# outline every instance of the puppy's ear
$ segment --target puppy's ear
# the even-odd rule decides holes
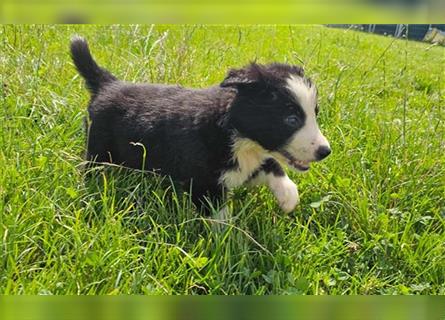
[[[240,69],[231,69],[228,73],[226,77],[220,85],[222,87],[236,87],[248,85],[258,83],[261,77],[260,73],[256,65],[252,64],[250,66]]]

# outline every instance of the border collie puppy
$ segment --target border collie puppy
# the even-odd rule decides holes
[[[252,63],[240,69],[231,69],[221,84],[205,89],[190,89],[175,85],[149,84],[136,84],[120,81],[108,71],[98,66],[91,56],[87,43],[83,38],[75,37],[71,43],[71,55],[77,70],[85,80],[91,95],[88,111],[91,122],[88,132],[87,160],[93,162],[109,162],[132,168],[157,171],[191,187],[193,201],[198,205],[205,203],[205,196],[211,201],[221,199],[225,190],[248,184],[266,184],[275,196],[281,208],[286,212],[292,211],[299,201],[297,187],[287,176],[280,163],[286,164],[297,171],[308,171],[311,162],[325,159],[331,151],[327,140],[320,131],[316,121],[318,110],[316,86],[304,75],[301,67],[275,63],[264,65]]]

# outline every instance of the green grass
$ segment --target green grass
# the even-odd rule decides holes
[[[11,294],[390,294],[445,294],[445,110],[444,47],[318,26],[185,26],[3,26],[0,30],[1,124],[0,149],[0,293]],[[220,82],[228,69],[256,59],[260,62],[275,61],[304,64],[307,72],[318,83],[321,109],[319,122],[333,149],[333,154],[324,162],[314,165],[308,174],[289,173],[298,184],[302,201],[295,211],[287,215],[280,211],[271,193],[265,188],[236,190],[228,204],[233,210],[234,218],[218,231],[210,219],[200,215],[190,203],[187,193],[176,193],[169,183],[140,172],[125,173],[113,168],[99,169],[94,179],[88,180],[82,168],[85,139],[83,125],[88,95],[70,60],[68,52],[69,39],[74,33],[87,37],[98,61],[119,77],[131,81],[178,83],[186,86],[203,87]]]

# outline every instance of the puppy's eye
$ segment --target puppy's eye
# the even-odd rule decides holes
[[[286,118],[285,117],[285,122],[288,126],[293,127],[297,127],[299,125],[300,121],[300,119],[295,115],[291,115]]]

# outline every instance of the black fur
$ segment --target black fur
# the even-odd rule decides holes
[[[87,86],[89,90],[92,94],[97,94],[101,87],[109,83],[117,80],[113,75],[106,70],[99,67],[91,56],[87,42],[82,38],[73,38],[73,40],[71,43],[71,56],[76,67],[78,71],[81,75],[86,81]]]
[[[267,174],[267,173],[271,173],[275,176],[280,177],[285,175],[285,173],[283,169],[276,160],[272,158],[268,158],[263,164],[261,167],[262,170]]]
[[[271,173],[276,177],[281,177],[285,175],[285,173],[283,169],[279,163],[273,158],[267,158],[262,164],[262,165],[253,172],[248,179],[248,181],[250,181],[254,179],[262,172],[266,173],[267,174]]]
[[[246,137],[255,141],[268,150],[277,150],[284,145],[294,132],[304,125],[305,117],[304,113],[298,104],[283,87],[285,79],[291,74],[304,77],[302,68],[280,64],[261,65],[253,63],[242,69],[231,70],[221,85],[203,89],[191,89],[175,86],[148,84],[132,84],[119,81],[109,72],[101,68],[94,62],[85,40],[76,37],[71,44],[71,52],[73,60],[79,72],[85,79],[92,96],[88,109],[91,122],[88,134],[87,160],[95,162],[110,162],[137,169],[156,170],[165,175],[169,175],[175,180],[192,185],[193,200],[198,204],[206,194],[215,200],[222,195],[224,187],[218,182],[222,173],[238,165],[232,159],[231,146],[235,137]],[[291,115],[296,115],[298,123],[290,125],[284,120]],[[274,161],[274,170],[278,172],[283,169]],[[264,169],[269,168],[266,162]]]

